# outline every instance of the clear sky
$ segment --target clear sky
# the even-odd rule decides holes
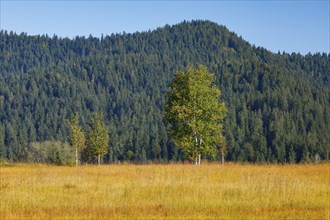
[[[55,34],[61,37],[89,36],[90,34],[97,37],[114,33],[144,31],[151,30],[168,24],[172,25],[187,20],[194,20],[198,19],[209,20],[225,26],[254,45],[264,47],[274,52],[283,51],[290,53],[295,52],[303,54],[319,52],[329,53],[330,29],[329,19],[330,9],[330,0],[309,0],[251,1],[187,1],[113,1],[109,0],[97,1],[86,0],[82,1],[66,1],[62,0],[52,1],[30,1],[0,0],[1,12],[0,29],[18,33],[25,32],[30,35],[45,34],[51,36]]]

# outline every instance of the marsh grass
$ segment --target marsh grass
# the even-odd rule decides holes
[[[65,167],[30,165],[23,165],[0,168],[0,192],[1,196],[0,211],[0,219],[96,219],[131,218],[144,219],[148,218],[157,219],[257,219],[329,219],[330,178],[328,164],[314,165],[229,165],[223,166],[216,164],[203,165],[199,167],[188,165],[170,164],[172,165],[117,165]]]

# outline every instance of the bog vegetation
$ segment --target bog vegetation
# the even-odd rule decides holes
[[[104,162],[109,163],[128,160],[137,162],[156,161],[180,161],[188,159],[183,151],[175,146],[166,132],[166,126],[163,120],[165,99],[164,94],[169,91],[170,84],[176,71],[181,71],[189,64],[196,66],[200,64],[205,65],[209,71],[215,74],[215,83],[222,92],[222,100],[227,106],[227,116],[223,122],[227,148],[226,161],[239,161],[279,163],[295,163],[316,160],[329,160],[330,138],[330,87],[329,83],[330,71],[330,54],[274,54],[265,49],[253,46],[223,26],[207,21],[192,21],[164,27],[153,31],[129,34],[125,33],[96,38],[92,37],[77,37],[73,39],[44,36],[29,36],[24,33],[18,34],[4,30],[0,30],[0,158],[16,162],[30,161],[34,162],[45,161],[61,164],[67,161],[67,143],[71,131],[65,122],[77,112],[80,116],[80,126],[87,132],[91,127],[90,118],[95,111],[104,112],[104,121],[109,131],[109,141],[105,155],[100,157]]]
[[[147,219],[268,219],[329,219],[330,212],[329,205],[330,185],[329,164],[308,165],[225,165],[213,164],[198,166],[176,164],[168,165],[111,165],[70,167],[66,166],[24,165],[16,165],[12,167],[0,167],[1,180],[0,185],[0,219],[121,219],[125,218],[132,219],[140,218]]]

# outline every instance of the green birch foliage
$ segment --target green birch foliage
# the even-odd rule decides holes
[[[222,123],[226,112],[225,104],[219,100],[221,93],[219,89],[214,84],[214,74],[209,73],[206,67],[201,65],[196,68],[189,66],[183,71],[179,71],[175,75],[171,85],[171,90],[166,94],[167,96],[164,120],[170,124],[169,129],[169,133],[177,147],[182,148],[190,159],[196,160],[199,155],[207,155],[216,156],[218,140],[222,133],[223,127]]]
[[[85,136],[82,130],[79,126],[79,114],[77,113],[75,113],[71,119],[68,122],[69,127],[71,132],[71,136],[69,136],[69,140],[75,151],[76,163],[78,166],[78,154],[85,148],[85,144],[86,140]]]
[[[91,148],[94,154],[94,155],[98,157],[98,164],[100,164],[100,160],[101,156],[104,156],[108,151],[109,136],[108,129],[105,123],[104,122],[103,114],[101,113],[95,113],[92,118],[92,128],[89,133],[88,138],[89,147]]]

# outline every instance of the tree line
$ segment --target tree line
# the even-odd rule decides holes
[[[330,55],[323,53],[302,55],[295,53],[272,53],[265,49],[250,44],[223,26],[207,21],[192,21],[164,27],[152,31],[144,32],[113,34],[99,38],[92,37],[60,38],[55,35],[51,37],[45,35],[29,36],[24,33],[18,34],[4,30],[0,30],[0,157],[12,161],[27,161],[27,154],[34,154],[48,148],[58,150],[44,150],[50,155],[46,161],[57,161],[64,164],[70,129],[66,122],[77,112],[80,117],[80,125],[87,133],[91,127],[90,119],[95,112],[103,112],[105,123],[110,135],[107,152],[102,158],[105,163],[112,163],[128,160],[137,162],[156,161],[185,161],[187,157],[167,133],[168,126],[163,119],[165,108],[165,95],[169,90],[176,71],[180,71],[190,64],[194,66],[201,64],[214,74],[214,83],[222,92],[221,100],[226,103],[227,114],[223,122],[223,134],[226,140],[227,150],[225,160],[243,162],[295,163],[314,160],[317,155],[322,160],[329,160],[330,106],[330,88],[329,84],[330,68]],[[222,159],[219,155],[216,160]]]

